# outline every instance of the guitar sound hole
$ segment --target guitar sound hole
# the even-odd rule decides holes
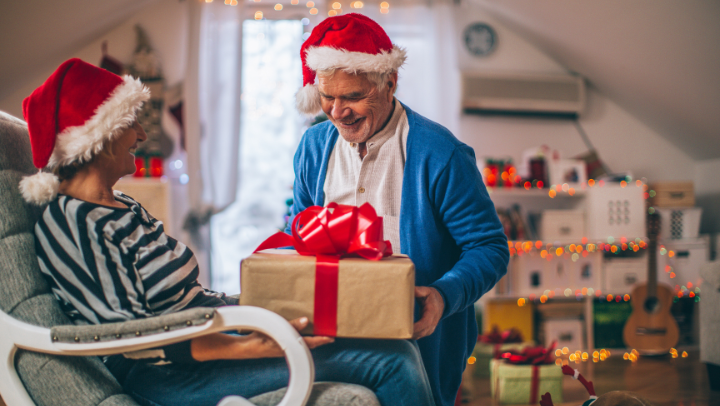
[[[646,299],[644,303],[644,308],[646,312],[650,313],[654,313],[658,311],[660,306],[660,304],[659,300],[655,297],[651,297]]]

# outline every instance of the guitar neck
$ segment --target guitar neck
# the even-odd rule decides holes
[[[656,238],[651,238],[648,244],[648,248],[647,252],[648,256],[648,269],[647,292],[647,297],[656,297],[657,293],[657,254],[656,256],[657,248],[657,243]]]

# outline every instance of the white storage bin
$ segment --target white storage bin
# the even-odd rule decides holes
[[[696,207],[691,208],[656,208],[657,213],[661,216],[660,239],[664,241],[682,239],[691,239],[698,238],[700,227],[700,223],[702,212],[702,208]]]
[[[551,319],[543,322],[544,337],[545,341],[544,346],[550,345],[553,341],[557,341],[557,348],[567,347],[570,351],[583,350],[585,349],[583,333],[583,322],[579,319]]]
[[[595,186],[587,189],[586,193],[588,238],[593,239],[605,240],[609,237],[613,237],[617,240],[622,237],[632,239],[646,236],[646,209],[643,189],[632,184],[628,184],[625,188],[615,184],[606,185],[604,186]]]
[[[550,261],[545,260],[547,265],[544,270],[544,275],[546,280],[545,289],[554,290],[559,289],[561,292],[568,288],[571,288],[575,286],[573,267],[574,263],[570,260],[563,257],[554,256]]]
[[[688,282],[692,282],[693,286],[699,286],[701,282],[700,269],[703,265],[709,261],[709,238],[705,237],[692,240],[675,240],[664,242],[666,253],[662,256],[659,249],[657,253],[659,272],[663,274],[664,279],[673,286],[675,285],[686,286]],[[669,277],[674,274],[673,278]],[[673,256],[670,256],[671,251]]]
[[[641,257],[633,258],[613,258],[612,256],[604,258],[603,273],[603,293],[618,295],[630,294],[636,285],[641,284],[645,284],[647,281],[649,265],[648,262],[648,254]],[[670,278],[670,274],[665,272],[665,267],[659,260],[657,263],[657,283],[670,286],[674,286],[675,282]]]
[[[574,241],[579,242],[585,235],[585,215],[583,211],[571,210],[546,210],[542,212],[541,227],[541,238],[548,242],[561,241],[565,242],[570,241]]]
[[[647,279],[648,264],[646,255],[638,258],[618,258],[606,257],[604,261],[603,272],[604,281],[603,294],[623,294],[630,293],[637,284],[645,283]]]
[[[543,259],[535,250],[530,253],[526,253],[521,256],[513,258],[510,270],[511,291],[514,295],[525,296],[532,294],[538,295],[547,288],[547,284],[546,275],[549,264],[547,260]]]
[[[602,283],[602,274],[603,254],[600,252],[592,252],[594,253],[589,253],[587,257],[581,257],[575,262],[569,261],[571,268],[571,272],[573,284],[573,290],[585,288],[601,289]]]

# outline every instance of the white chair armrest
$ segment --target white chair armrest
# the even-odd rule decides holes
[[[0,390],[8,406],[33,404],[14,370],[14,354],[18,348],[39,352],[62,355],[87,356],[91,355],[100,356],[118,354],[163,346],[187,340],[212,333],[233,330],[253,330],[260,331],[273,338],[284,351],[291,372],[287,394],[277,406],[304,405],[309,397],[314,379],[314,366],[310,352],[299,333],[282,317],[268,310],[249,306],[228,306],[216,309],[214,317],[205,324],[153,335],[135,337],[114,341],[86,343],[53,342],[49,329],[23,323],[0,311],[0,330],[9,333],[0,335],[0,356],[2,360],[0,367]]]

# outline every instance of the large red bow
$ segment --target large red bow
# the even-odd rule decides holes
[[[392,254],[391,242],[383,239],[383,226],[382,217],[377,216],[375,210],[368,202],[359,207],[330,203],[327,207],[311,206],[297,215],[294,220],[291,228],[292,236],[279,232],[265,240],[255,251],[288,246],[293,246],[299,254],[308,256],[327,255],[340,257],[344,255],[355,254],[370,260],[379,260]]]
[[[556,346],[556,342],[554,342],[547,349],[541,346],[532,347],[528,346],[521,351],[511,350],[497,354],[496,357],[503,359],[508,363],[512,364],[525,365],[529,364],[534,365],[549,364],[553,363],[551,356]]]
[[[291,226],[292,236],[279,231],[259,245],[255,252],[267,249],[293,246],[300,255],[316,256],[316,270],[314,312],[314,335],[335,336],[337,327],[337,301],[339,260],[342,256],[354,254],[369,260],[379,260],[392,254],[391,242],[383,240],[383,226],[382,217],[377,216],[375,210],[370,204],[366,203],[359,207],[330,203],[327,207],[311,206],[296,216]]]

